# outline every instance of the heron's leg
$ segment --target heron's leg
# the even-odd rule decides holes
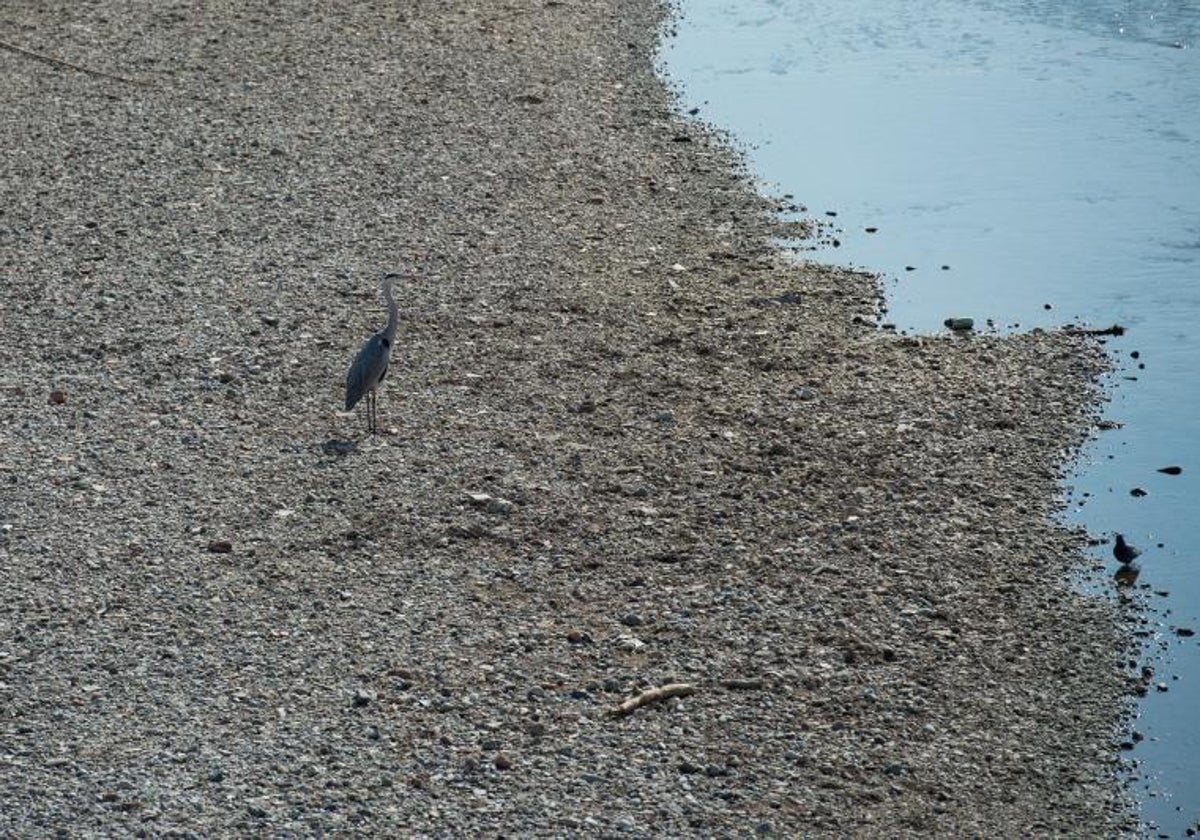
[[[373,435],[376,431],[375,422],[375,391],[372,389],[367,392],[367,415],[368,433]]]

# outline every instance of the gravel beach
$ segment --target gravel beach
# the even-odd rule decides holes
[[[776,203],[758,196],[737,155],[698,124],[682,120],[652,64],[667,8],[649,0],[452,3],[13,1],[0,18],[0,161],[0,836],[390,835],[394,836],[1111,835],[1134,831],[1136,815],[1116,776],[1118,735],[1128,693],[1114,608],[1068,588],[1085,536],[1052,524],[1069,455],[1095,427],[1104,355],[1089,338],[1061,333],[904,337],[876,328],[881,292],[872,276],[794,260],[776,249]],[[381,276],[410,267],[422,274],[397,286],[402,319],[379,406],[382,435],[365,435],[365,407],[341,414],[346,368],[360,344],[384,323]],[[672,683],[685,687],[622,715],[618,704]]]

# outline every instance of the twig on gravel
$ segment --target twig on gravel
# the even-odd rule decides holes
[[[672,683],[645,691],[638,695],[627,699],[618,705],[610,709],[610,714],[617,716],[626,716],[641,707],[667,698],[687,696],[693,694],[697,689],[694,684],[682,683]]]
[[[109,79],[143,87],[153,87],[151,83],[99,70],[76,64],[41,53],[26,49],[4,41],[0,41],[0,48],[44,62],[57,66],[70,69],[90,75]]]
[[[764,680],[760,678],[752,678],[748,679],[742,678],[728,678],[720,680],[720,684],[725,688],[733,690],[762,690],[765,686]]]

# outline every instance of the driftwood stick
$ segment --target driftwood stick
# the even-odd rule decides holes
[[[764,689],[765,685],[765,681],[761,678],[729,678],[720,680],[720,683],[725,688],[733,690],[746,690],[751,691]]]
[[[53,65],[73,70],[97,77],[101,77],[125,83],[143,87],[153,87],[150,83],[76,64],[41,53],[30,50],[4,41],[0,41],[0,48]]]
[[[672,683],[648,690],[627,699],[618,705],[610,709],[610,714],[617,716],[626,716],[641,707],[667,698],[687,696],[693,694],[697,689],[694,684],[686,683]]]
[[[1118,324],[1113,324],[1112,326],[1104,328],[1087,328],[1071,326],[1065,328],[1064,332],[1093,336],[1121,336],[1126,332],[1126,328]]]

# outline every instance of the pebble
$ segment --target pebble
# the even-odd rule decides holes
[[[635,652],[641,650],[646,646],[644,642],[632,636],[626,635],[619,635],[613,641],[614,646],[621,650],[629,652]]]

